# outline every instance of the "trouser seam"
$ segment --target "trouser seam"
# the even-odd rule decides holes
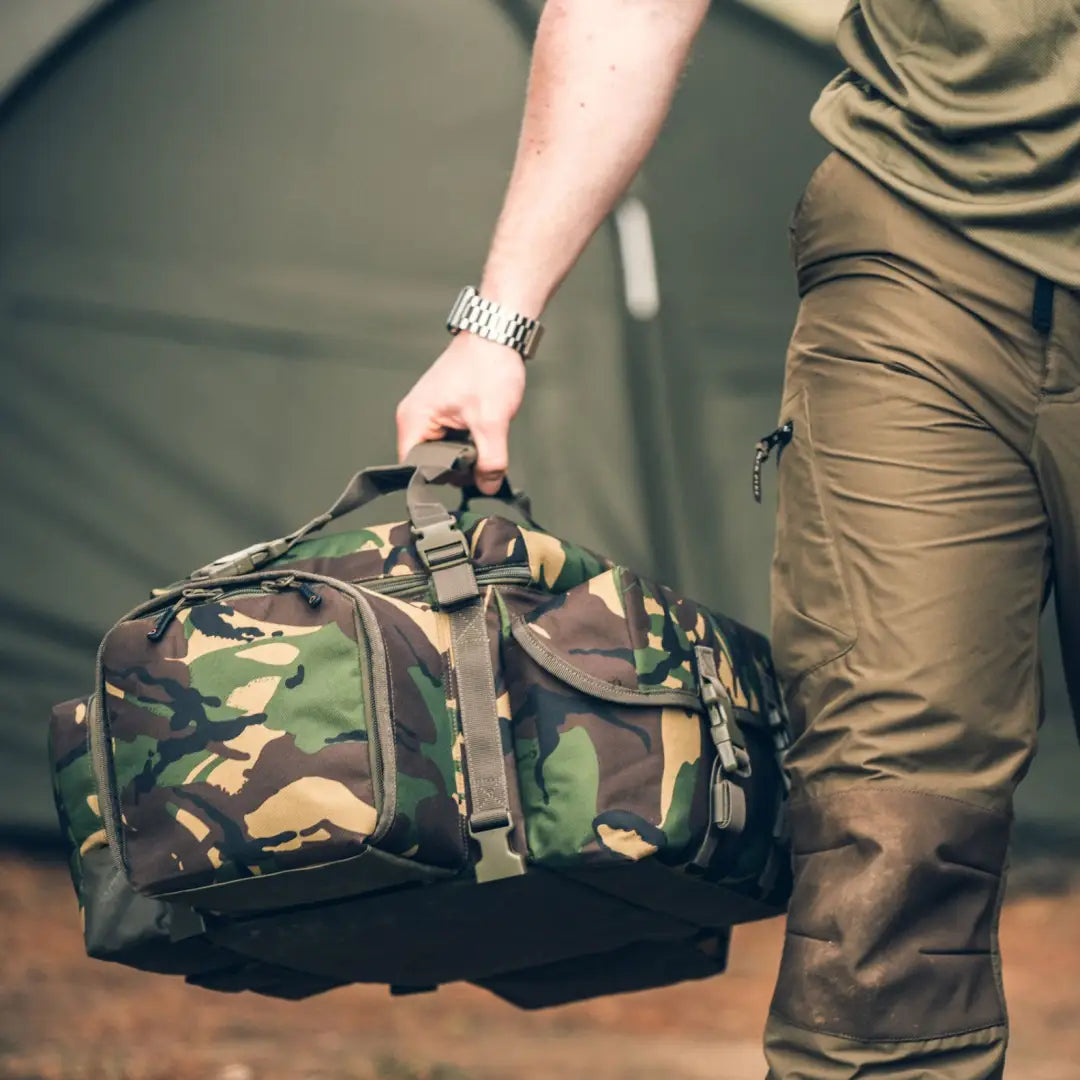
[[[870,1045],[931,1042],[998,1029],[1005,1030],[1007,1024],[1002,1021],[932,1035],[898,1036],[885,1036],[869,1039],[820,1027],[812,1027],[797,1021],[772,1007],[770,1015],[788,1025],[813,1034],[825,1035],[850,1041]]]
[[[792,678],[785,690],[785,695],[791,697],[802,682],[810,676],[841,660],[849,654],[858,642],[858,627],[851,637],[850,643],[846,645],[842,651],[808,668]],[[844,632],[811,616],[806,616],[818,624],[839,633]]]

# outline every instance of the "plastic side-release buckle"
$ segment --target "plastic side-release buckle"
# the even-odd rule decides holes
[[[432,577],[440,607],[452,606],[480,595],[469,555],[468,543],[451,517],[422,527],[414,528],[414,544],[419,558]]]
[[[189,576],[191,580],[223,576],[233,576],[251,573],[288,550],[290,545],[286,539],[282,538],[273,541],[261,542],[222,557],[195,570]]]
[[[732,730],[734,723],[731,700],[719,676],[711,647],[698,645],[695,650],[700,696],[710,722],[710,736],[716,750],[723,772],[749,775],[750,769],[749,757],[742,748],[736,744]]]
[[[483,829],[475,829],[470,820],[469,827],[469,835],[479,844],[481,855],[475,867],[476,880],[479,884],[504,878],[524,875],[526,871],[524,860],[511,846],[510,837],[513,827],[513,818],[508,814],[506,823]]]

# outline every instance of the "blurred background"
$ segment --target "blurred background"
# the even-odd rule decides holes
[[[508,0],[0,0],[0,559],[0,836],[23,851],[55,849],[56,837],[44,748],[49,706],[86,690],[99,637],[127,607],[212,557],[292,528],[327,506],[356,468],[394,460],[394,405],[445,344],[444,315],[461,284],[476,281],[512,160],[538,3]],[[826,151],[806,119],[820,86],[841,66],[830,42],[843,0],[716,0],[660,142],[628,197],[602,229],[546,314],[547,335],[512,435],[512,478],[531,493],[538,518],[552,531],[610,554],[764,630],[774,493],[769,466],[762,507],[750,497],[754,442],[775,425],[786,342],[797,304],[787,250],[787,219],[810,172]],[[1019,798],[1014,877],[1036,892],[1063,888],[1080,855],[1080,768],[1052,622],[1045,623],[1047,717],[1038,757]],[[401,506],[377,504],[363,521],[394,520]],[[31,874],[18,896],[37,896]]]

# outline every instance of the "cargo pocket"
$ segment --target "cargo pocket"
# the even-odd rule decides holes
[[[855,643],[857,629],[815,456],[808,392],[804,386],[788,402],[781,419],[793,425],[792,437],[783,452],[779,466],[779,503],[771,580],[772,650],[777,672],[788,693],[799,678],[843,655]]]
[[[677,621],[680,615],[696,628],[698,612],[681,611],[658,590],[622,567],[614,567],[512,621],[512,634],[518,648],[508,655],[507,674],[513,721],[513,739],[530,859],[548,865],[655,857],[676,863],[699,847],[709,820],[708,788],[711,762],[693,666],[693,644]]]

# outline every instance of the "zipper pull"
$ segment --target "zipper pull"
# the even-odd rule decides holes
[[[270,593],[278,593],[291,589],[299,592],[310,608],[318,608],[321,604],[324,597],[311,586],[303,581],[297,580],[294,575],[289,574],[278,578],[266,579],[260,583],[260,588],[264,591]]]
[[[781,451],[791,440],[793,433],[793,422],[789,420],[764,437],[756,444],[752,486],[754,498],[757,503],[761,503],[762,491],[762,466],[768,459],[773,449],[779,446]],[[777,459],[779,461],[779,452]]]
[[[294,575],[290,574],[281,577],[262,580],[259,584],[259,588],[263,591],[269,593],[278,593],[294,586],[295,579]]]
[[[181,594],[171,606],[163,611],[154,626],[147,634],[148,639],[155,642],[160,641],[166,630],[182,607],[193,602],[219,599],[223,594],[223,590],[210,588],[190,587],[184,589]]]
[[[323,596],[310,585],[302,581],[296,581],[293,586],[299,591],[311,609],[317,608],[322,604]]]
[[[180,609],[187,600],[182,594],[177,600],[160,614],[153,628],[147,632],[147,638],[154,643],[160,641],[166,630],[173,620]]]

